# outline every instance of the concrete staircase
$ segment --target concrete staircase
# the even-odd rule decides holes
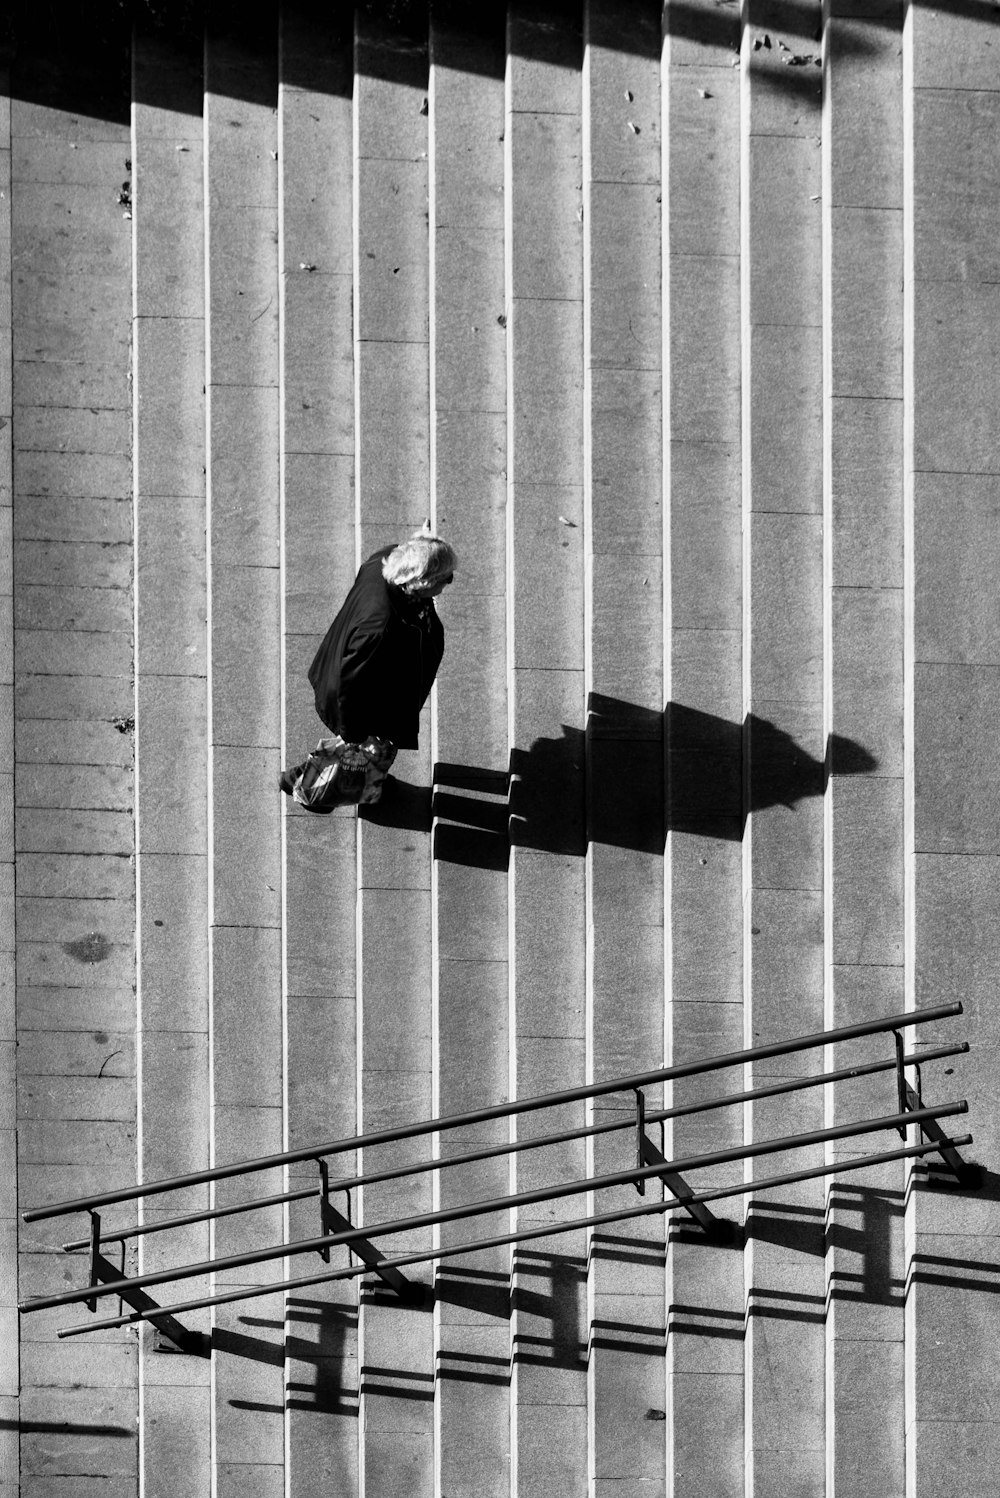
[[[52,40],[26,30],[0,78],[0,498],[10,659],[3,666],[0,1156],[0,1494],[14,1498],[508,1498],[992,1498],[999,1459],[997,1133],[1000,804],[992,754],[1000,689],[1000,426],[1000,28],[990,7],[833,0],[830,6],[591,0],[585,5],[444,6],[258,7],[258,20],[185,34],[141,24],[124,72],[117,32],[82,70],[72,27]],[[736,1049],[957,997],[967,1013],[916,1042],[968,1036],[972,1055],[923,1077],[930,1100],[967,1095],[986,1186],[977,1195],[901,1165],[727,1203],[746,1228],[736,1247],[712,1245],[683,1220],[558,1235],[421,1270],[434,1304],[416,1311],[352,1280],[188,1316],[212,1337],[212,1360],[164,1354],[149,1327],[57,1342],[73,1311],[16,1319],[16,1300],[81,1278],[59,1249],[77,1225],[17,1223],[26,1206]],[[312,819],[277,795],[277,772],[320,734],[304,672],[361,559],[429,517],[458,550],[461,570],[440,604],[447,654],[420,740],[379,809]],[[894,1091],[880,1078],[678,1121],[663,1145],[674,1156],[891,1111]],[[553,1175],[530,1154],[365,1189],[362,1222],[535,1187]],[[199,1262],[319,1230],[308,1201],[139,1240],[127,1267]],[[819,1054],[674,1087],[673,1101],[822,1070]],[[562,1149],[564,1175],[620,1168],[623,1135]],[[579,1216],[574,1199],[483,1221],[481,1235]],[[272,1281],[265,1265],[190,1282],[183,1296]],[[517,1130],[601,1122],[618,1100],[598,1099]],[[143,1222],[208,1204],[208,1187],[142,1205]],[[508,1139],[496,1123],[441,1138],[441,1155]],[[398,1240],[402,1249],[464,1240],[462,1223]],[[364,1153],[365,1169],[425,1152],[418,1142]],[[858,1041],[825,1059],[841,1066],[886,1052]],[[247,1189],[218,1182],[216,1206]]]

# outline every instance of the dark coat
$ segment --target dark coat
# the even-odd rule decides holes
[[[368,734],[388,739],[401,748],[417,749],[419,713],[429,694],[443,654],[444,633],[432,601],[414,601],[402,590],[386,583],[382,575],[382,561],[394,548],[389,546],[375,553],[363,564],[346,599],[326,635],[309,670],[309,680],[314,688],[317,714],[326,726],[349,742],[359,742]]]

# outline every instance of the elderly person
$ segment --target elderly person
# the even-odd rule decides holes
[[[309,670],[318,715],[336,737],[322,742],[308,762],[281,772],[279,788],[313,810],[331,811],[337,796],[323,793],[313,802],[303,789],[309,778],[318,786],[318,757],[326,750],[365,767],[361,804],[370,804],[380,799],[383,783],[399,748],[417,749],[420,711],[429,694],[443,654],[443,630],[432,601],[451,582],[457,561],[452,547],[429,532],[429,524],[407,541],[376,552],[363,564],[346,599],[326,635]],[[360,753],[344,748],[358,745]]]
[[[399,749],[416,749],[420,716],[445,651],[445,635],[433,601],[449,586],[455,571],[455,553],[445,540],[430,534],[430,522],[407,541],[375,552],[364,564],[307,672],[316,698],[316,711],[335,737],[321,742],[307,760],[280,772],[279,789],[313,812],[329,812],[345,799],[371,804],[382,796],[382,784]],[[353,789],[341,791],[328,776],[334,758],[345,768]]]

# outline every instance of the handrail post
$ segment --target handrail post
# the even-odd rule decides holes
[[[705,1232],[717,1242],[731,1241],[735,1233],[735,1226],[728,1220],[717,1218],[705,1204],[690,1199],[696,1195],[681,1174],[666,1168],[661,1174],[663,1182],[680,1202],[689,1216],[703,1228]],[[667,1167],[669,1163],[661,1150],[646,1136],[644,1129],[640,1128],[638,1134],[638,1167],[661,1164]],[[645,1179],[635,1182],[640,1194],[644,1194]],[[644,1115],[644,1107],[637,1107],[637,1113]]]
[[[332,1230],[329,1225],[328,1219],[329,1191],[329,1176],[328,1163],[324,1157],[319,1157],[318,1162],[321,1183],[319,1189],[321,1229],[323,1235],[329,1234]],[[330,1250],[328,1245],[317,1250],[322,1260],[326,1263],[330,1263]]]
[[[343,1193],[345,1197],[346,1211],[345,1215],[348,1223],[352,1222],[351,1213],[351,1191],[350,1187],[343,1187]],[[346,1246],[348,1267],[353,1265],[353,1253],[351,1245],[349,1241]]]
[[[907,1112],[907,1085],[904,1070],[904,1059],[905,1055],[903,1039],[899,1031],[895,1029],[892,1033],[895,1041],[898,1112]],[[898,1131],[902,1140],[906,1143],[906,1125],[899,1125]]]
[[[643,1092],[638,1087],[635,1091],[636,1101],[636,1167],[639,1171],[647,1161],[644,1157],[645,1127],[645,1098]],[[645,1178],[640,1178],[635,1181],[636,1192],[641,1196],[645,1196]]]
[[[125,1287],[119,1292],[119,1300],[128,1304],[135,1310],[146,1313],[156,1332],[155,1351],[175,1351],[205,1358],[211,1357],[211,1336],[184,1327],[169,1311],[163,1309],[140,1286],[133,1289]],[[118,1272],[115,1266],[102,1255],[98,1254],[91,1282],[117,1282]]]
[[[947,1136],[935,1119],[926,1119],[917,1125],[922,1139],[939,1145],[938,1153],[946,1166],[955,1176],[957,1180],[967,1186],[978,1186],[983,1183],[980,1169],[964,1160],[956,1148],[946,1143]],[[903,1078],[903,1108],[908,1112],[924,1108],[921,1093],[920,1068],[918,1063],[915,1067],[917,1075],[917,1085],[916,1090]],[[901,1127],[900,1132],[905,1141],[905,1127]]]
[[[93,1209],[90,1213],[90,1245],[89,1278],[88,1283],[92,1286],[96,1283],[98,1263],[100,1257],[101,1223],[100,1214]],[[96,1313],[97,1307],[97,1296],[90,1298],[83,1303],[91,1313]]]
[[[352,1245],[359,1259],[375,1272],[402,1300],[412,1305],[421,1303],[426,1297],[425,1287],[408,1279],[396,1268],[384,1264],[384,1256],[365,1236],[352,1239]],[[350,1231],[353,1225],[348,1217],[343,1216],[329,1201],[325,1209],[330,1233]]]
[[[120,1250],[120,1259],[119,1272],[121,1278],[125,1278],[126,1252],[126,1244],[123,1239],[119,1244]],[[121,1315],[123,1310],[124,1302],[123,1298],[119,1295],[119,1315]]]

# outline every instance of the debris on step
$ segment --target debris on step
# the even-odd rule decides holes
[[[502,328],[507,328],[507,319],[505,314],[500,314],[497,318],[498,325]]]
[[[316,265],[312,263],[301,262],[299,265],[300,270],[308,272],[314,272],[316,269]]]
[[[640,135],[640,127],[632,121],[630,119],[627,123],[630,130],[636,135]]]
[[[558,517],[559,522],[563,525],[570,528],[577,528],[576,523],[561,514]]]
[[[624,96],[627,102],[633,102],[634,96],[631,90],[627,89],[624,92]]]
[[[190,148],[184,144],[179,144],[175,146],[175,152],[188,152]]]
[[[419,114],[422,116],[427,116],[429,111],[429,101],[426,95],[423,99],[419,109]]]
[[[698,90],[699,96],[703,99],[710,99],[714,97],[712,93],[706,89],[700,88]]]

